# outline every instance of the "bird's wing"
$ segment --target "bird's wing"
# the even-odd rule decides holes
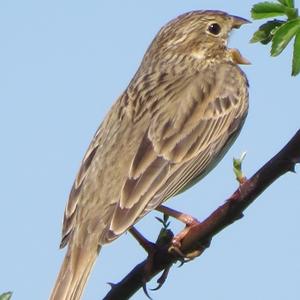
[[[85,154],[75,181],[73,184],[65,210],[64,215],[62,233],[62,239],[60,245],[61,248],[65,247],[69,240],[71,234],[74,228],[74,224],[76,220],[76,214],[78,210],[78,206],[80,199],[80,194],[84,186],[85,180],[88,175],[90,168],[93,163],[97,153],[103,150],[102,147],[106,142],[105,138],[108,135],[104,133],[106,127],[107,129],[110,123],[116,123],[116,120],[114,120],[114,114],[109,113],[103,122],[99,127],[94,136]],[[111,110],[113,112],[113,106]]]
[[[75,181],[70,192],[69,199],[65,209],[63,222],[62,235],[62,239],[60,244],[60,248],[65,247],[69,240],[69,237],[73,229],[74,225],[74,220],[76,216],[76,212],[79,198],[78,196],[80,192],[82,185],[87,174],[89,168],[99,147],[99,143],[96,138],[97,134],[96,134],[87,151],[83,159],[80,169],[78,173]]]
[[[161,100],[163,105],[154,116],[148,129],[138,148],[133,160],[126,180],[124,184],[111,222],[108,239],[112,239],[125,231],[142,216],[159,205],[168,198],[177,193],[198,176],[206,172],[224,149],[227,143],[240,128],[246,115],[248,99],[246,80],[240,71],[234,66],[229,65],[221,67],[215,72],[205,74],[199,73],[188,80],[184,87],[171,95],[169,101]],[[176,91],[176,85],[171,88]]]

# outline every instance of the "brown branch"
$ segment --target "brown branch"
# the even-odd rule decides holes
[[[184,253],[191,253],[196,250],[200,255],[208,246],[213,236],[232,223],[243,216],[243,211],[269,186],[282,175],[290,171],[294,172],[295,164],[300,162],[300,129],[285,147],[250,178],[243,183],[224,204],[214,211],[209,217],[199,224],[189,228],[187,234],[183,240],[180,250]],[[168,251],[170,244],[159,248],[151,259],[152,265],[151,269],[147,268],[147,259],[139,264],[123,279],[117,284],[113,284],[112,288],[104,298],[106,300],[123,300],[128,299],[137,291],[144,286],[145,280],[149,281],[156,275],[162,271],[172,266],[172,264],[178,261],[178,256]]]

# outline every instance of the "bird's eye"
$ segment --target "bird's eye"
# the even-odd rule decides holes
[[[209,25],[208,30],[211,34],[216,35],[217,35],[221,32],[221,28],[219,24],[217,23],[213,23]]]

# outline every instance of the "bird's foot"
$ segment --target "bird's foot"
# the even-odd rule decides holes
[[[174,253],[178,256],[179,261],[181,262],[180,266],[181,266],[185,263],[188,262],[201,255],[207,247],[207,245],[201,245],[196,249],[192,251],[187,253],[182,251],[182,242],[186,236],[190,233],[191,230],[193,230],[193,227],[197,226],[201,223],[199,222],[193,222],[192,225],[187,225],[181,232],[174,236],[172,240],[171,245],[168,250],[169,252]]]
[[[193,251],[188,253],[184,253],[181,249],[182,240],[186,237],[193,228],[193,227],[197,226],[202,223],[195,218],[190,215],[180,212],[162,205],[155,209],[182,222],[187,226],[179,233],[180,234],[175,235],[172,239],[171,245],[168,250],[168,251],[176,254],[181,262],[181,265],[201,255],[207,246],[202,245],[197,249]]]
[[[147,260],[144,269],[145,273],[143,279],[143,290],[147,297],[151,299],[148,292],[146,283],[150,280],[150,275],[154,267],[155,256],[156,256],[158,252],[162,251],[166,251],[165,248],[166,245],[169,244],[173,237],[173,233],[165,228],[162,229],[157,239],[156,243],[153,243],[148,240],[133,226],[129,231],[139,243],[148,254]],[[158,286],[150,290],[157,290],[161,288],[165,282],[168,276],[169,271],[171,267],[171,265],[164,269],[162,275],[157,279]]]
[[[158,290],[162,287],[166,280],[168,276],[170,268],[171,268],[171,265],[169,266],[168,267],[164,269],[162,274],[157,280],[158,285],[157,286],[156,288],[153,288],[150,290],[154,291]]]
[[[186,214],[176,210],[170,208],[162,205],[160,205],[160,206],[156,208],[156,210],[161,212],[178,220],[182,222],[187,226],[192,226],[199,223],[199,221],[195,218],[190,215]]]

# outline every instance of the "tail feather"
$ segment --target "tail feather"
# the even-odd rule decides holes
[[[88,278],[96,259],[99,252],[99,246],[91,247],[81,247],[70,245],[69,246],[62,265],[54,287],[50,296],[49,300],[79,300],[81,297]]]

